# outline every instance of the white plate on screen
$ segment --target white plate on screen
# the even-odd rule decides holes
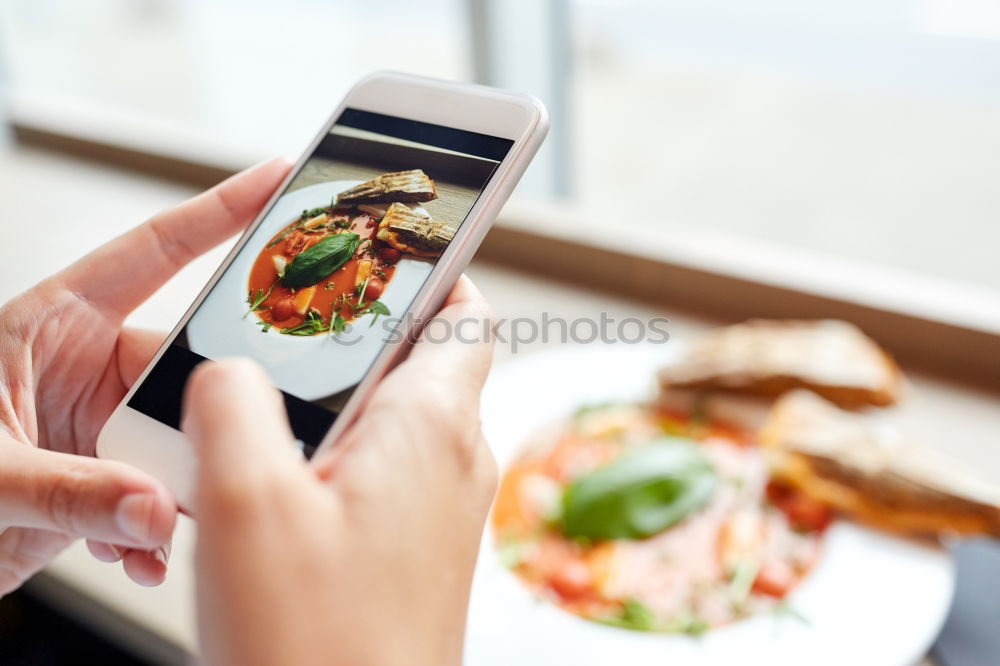
[[[349,324],[340,336],[321,335],[305,337],[283,335],[275,331],[262,332],[253,313],[245,317],[249,273],[259,251],[278,231],[301,215],[303,210],[330,204],[333,196],[363,181],[327,181],[283,195],[277,202],[187,325],[188,342],[192,351],[211,359],[233,356],[249,356],[264,366],[278,387],[304,400],[318,400],[355,385],[362,379],[390,333],[385,327],[385,317],[370,327],[371,317],[364,317]],[[406,311],[433,268],[432,262],[405,257],[398,262],[396,271],[380,299],[396,318]]]
[[[643,633],[602,626],[576,617],[534,597],[515,576],[500,564],[489,530],[484,538],[471,598],[465,662],[475,666],[546,665],[601,666],[766,664],[770,666],[813,664],[909,666],[922,659],[944,622],[955,586],[952,558],[943,550],[892,537],[840,521],[827,531],[819,563],[789,597],[790,606],[806,620],[789,615],[762,615],[709,631],[699,638]],[[484,390],[482,414],[484,431],[503,471],[532,431],[570,413],[582,405],[641,399],[653,394],[653,371],[677,351],[676,343],[656,345],[586,345],[539,353],[496,367]]]

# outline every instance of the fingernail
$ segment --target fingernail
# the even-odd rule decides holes
[[[96,542],[89,542],[89,547],[91,552],[95,558],[103,562],[111,563],[120,561],[124,555],[123,550],[119,547],[111,544]]]
[[[120,500],[116,510],[116,518],[119,528],[127,535],[139,541],[144,542],[149,540],[151,536],[151,516],[155,499],[153,495],[149,493],[128,494]]]
[[[170,545],[165,545],[156,549],[153,553],[154,557],[162,566],[166,567],[169,560],[170,554]]]

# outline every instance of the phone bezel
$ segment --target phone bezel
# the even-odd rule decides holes
[[[406,338],[416,333],[413,327],[434,314],[471,258],[545,136],[548,126],[547,112],[541,102],[531,96],[470,84],[449,82],[393,72],[379,72],[362,79],[345,96],[253,222],[247,228],[171,332],[103,428],[97,442],[97,456],[127,462],[159,478],[173,492],[180,506],[188,513],[194,513],[195,455],[181,432],[129,407],[126,403],[213,288],[289,184],[343,112],[348,107],[512,139],[514,143],[466,217],[457,234],[416,296],[398,331]],[[317,449],[317,455],[328,449],[352,422],[384,374],[407,352],[404,344],[386,344]]]

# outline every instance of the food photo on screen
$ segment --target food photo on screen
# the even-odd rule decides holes
[[[170,426],[178,423],[180,386],[198,361],[245,355],[263,365],[283,393],[293,428],[309,452],[315,447],[387,342],[400,340],[396,328],[453,239],[510,146],[509,140],[348,108],[340,116],[254,230],[155,367],[158,381],[145,382],[129,404]]]

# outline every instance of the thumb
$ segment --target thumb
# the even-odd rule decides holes
[[[228,359],[216,362],[210,361],[200,364],[192,374],[185,390],[182,429],[191,441],[198,457],[197,504],[199,514],[221,501],[231,500],[237,504],[260,496],[270,482],[283,471],[302,466],[302,457],[293,443],[294,437],[289,427],[282,398],[263,369],[249,359]]]
[[[171,494],[155,479],[125,464],[18,445],[3,445],[3,463],[0,467],[0,525],[37,528],[142,549],[153,549],[169,541],[173,531],[177,509]]]
[[[477,401],[491,366],[494,343],[492,332],[493,314],[489,305],[481,293],[471,280],[463,273],[437,315],[427,323],[418,341],[404,365],[417,376],[433,376],[441,378],[454,394],[474,397]]]

